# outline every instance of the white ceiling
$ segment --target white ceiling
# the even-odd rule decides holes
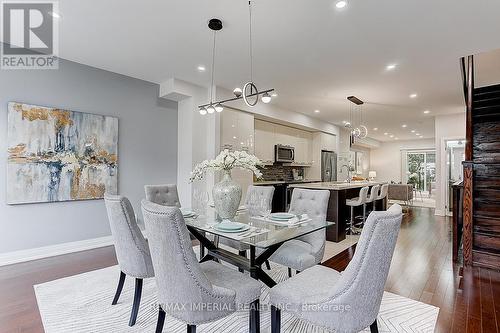
[[[467,1],[459,0],[376,0],[348,0],[348,7],[341,11],[336,10],[333,0],[254,0],[254,80],[260,88],[276,88],[280,96],[273,101],[276,105],[339,124],[348,117],[347,95],[355,95],[365,101],[365,118],[370,129],[378,127],[378,132],[370,131],[370,137],[381,140],[390,140],[382,134],[389,131],[401,140],[415,138],[410,130],[414,129],[427,138],[434,136],[433,115],[463,112],[464,107],[458,58],[461,56],[500,48],[500,18],[500,0]],[[248,80],[248,6],[246,0],[149,0],[141,1],[119,0],[91,0],[79,1],[61,0],[60,5],[60,56],[81,63],[158,83],[172,77],[208,85],[212,37],[206,25],[209,18],[216,17],[223,19],[225,27],[218,36],[216,83],[230,90]],[[384,66],[396,62],[397,69],[388,73]],[[200,63],[209,69],[201,74],[196,69]],[[417,99],[409,99],[409,93],[418,93]],[[425,109],[432,110],[429,115],[422,114]],[[318,114],[314,113],[315,108],[322,111]]]

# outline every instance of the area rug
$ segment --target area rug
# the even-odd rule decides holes
[[[133,297],[134,283],[132,278],[127,278],[118,304],[112,306],[111,302],[117,285],[119,274],[118,265],[49,282],[34,286],[36,296],[44,328],[46,333],[65,333],[74,332],[97,333],[119,333],[154,332],[157,316],[155,279],[148,279],[144,281],[141,305],[136,325],[129,328],[128,323]],[[439,308],[393,294],[385,292],[383,298],[377,324],[380,332],[433,332],[439,312]],[[235,313],[215,322],[199,326],[197,331],[202,333],[239,332],[244,333],[248,332],[248,311]],[[297,319],[286,313],[282,313],[282,332],[304,332],[323,333],[327,331]],[[187,326],[167,315],[163,332],[185,332]],[[270,275],[277,281],[282,281],[288,278],[286,268],[271,262],[272,268]],[[270,332],[270,311],[261,311],[261,332]],[[261,303],[267,304],[269,296],[267,286],[262,286]]]

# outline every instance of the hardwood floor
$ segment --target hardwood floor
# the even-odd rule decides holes
[[[451,249],[450,218],[435,217],[433,210],[426,208],[413,208],[405,215],[402,225],[386,286],[387,291],[441,307],[436,332],[498,332],[500,309],[500,272],[477,268],[465,270],[461,279],[457,266],[452,264]],[[113,247],[109,247],[78,253],[13,265],[0,268],[0,333],[33,333],[43,332],[43,329],[32,285],[117,264]],[[354,246],[324,262],[325,265],[341,271],[346,267],[355,250]]]
[[[414,208],[404,216],[385,290],[390,292],[439,307],[440,311],[435,332],[498,332],[500,313],[500,272],[486,269],[472,268],[463,271],[463,278],[459,273],[459,266],[452,263],[451,227],[449,218],[433,216],[434,210],[426,208]],[[354,246],[327,261],[323,265],[339,270],[344,270],[356,250]]]

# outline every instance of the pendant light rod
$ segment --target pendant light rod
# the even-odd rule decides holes
[[[272,92],[276,90],[274,89],[267,89],[269,90],[260,91],[247,95],[247,97],[259,96],[259,95]],[[240,97],[236,97],[228,99],[222,100],[215,103],[218,103],[222,104],[224,103],[238,100],[243,99],[243,96],[238,96]],[[197,107],[202,108],[209,106],[214,103],[208,103],[206,104],[200,105]]]
[[[252,9],[251,0],[248,1],[249,9],[249,42],[250,68],[250,82],[253,82],[253,52],[252,33]]]

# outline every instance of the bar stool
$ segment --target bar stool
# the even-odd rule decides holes
[[[383,184],[381,187],[380,192],[376,199],[375,200],[376,202],[382,200],[386,197],[388,193],[388,189],[389,185],[387,184]],[[376,210],[375,208],[376,206],[374,202],[374,204],[374,210]]]
[[[351,215],[350,219],[349,226],[346,230],[348,230],[352,233],[354,230],[354,207],[358,207],[362,205],[363,205],[363,225],[365,221],[366,202],[367,196],[368,190],[369,192],[369,187],[362,187],[359,193],[359,197],[354,198],[346,200],[346,205],[351,207]]]
[[[367,197],[366,204],[371,203],[372,203],[372,211],[375,210],[375,201],[379,194],[380,185],[376,185],[372,186],[369,196]]]

